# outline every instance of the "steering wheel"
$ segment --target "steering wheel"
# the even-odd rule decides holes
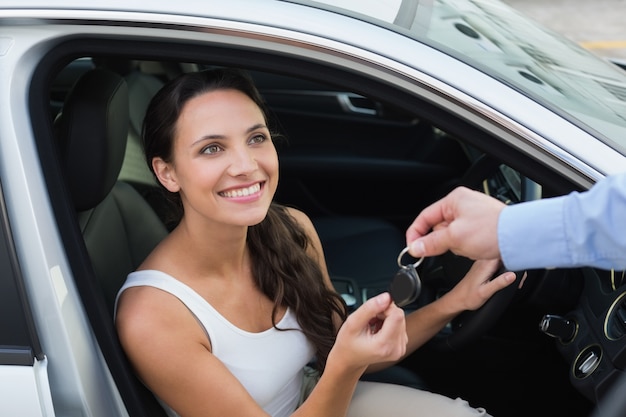
[[[516,293],[525,271],[516,272],[516,281],[495,294],[480,308],[474,311],[467,311],[462,313],[455,318],[427,344],[437,349],[442,350],[458,350],[476,339],[490,329],[501,316],[512,301]],[[422,283],[422,293],[417,301],[430,303],[451,289],[461,280],[472,265],[472,260],[448,252],[437,257],[427,258],[424,262],[420,272]],[[476,190],[487,179],[492,177],[499,168],[500,163],[484,154],[472,166],[464,176],[459,184]],[[541,194],[540,186],[527,178],[521,177],[520,200],[525,201],[540,198]],[[492,278],[500,275],[506,270],[501,266]]]
[[[443,329],[427,343],[438,350],[458,350],[470,343],[488,331],[497,321],[510,304],[516,294],[517,289],[522,278],[523,272],[516,272],[516,281],[495,294],[477,310],[463,312],[456,317]],[[454,255],[451,251],[438,257],[432,258],[431,266],[425,266],[421,275],[422,281],[422,294],[419,301],[428,300],[427,303],[434,300],[450,290],[462,279],[473,263],[470,259]],[[501,266],[495,273],[492,278],[506,271]]]

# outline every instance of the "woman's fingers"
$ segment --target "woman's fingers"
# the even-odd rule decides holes
[[[336,346],[346,346],[346,354],[345,359],[353,361],[358,365],[366,365],[379,362],[397,360],[405,354],[408,340],[404,312],[393,303],[388,293],[383,293],[368,300],[364,304],[351,314],[341,328],[338,337]]]
[[[454,299],[466,310],[475,310],[481,307],[490,298],[495,294],[515,281],[516,277],[515,273],[508,271],[501,274],[495,277],[494,276],[501,264],[498,260],[479,260],[474,263],[464,278],[457,285],[453,291],[455,295]]]

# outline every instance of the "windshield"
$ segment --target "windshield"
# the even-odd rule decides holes
[[[510,85],[579,125],[584,124],[587,130],[596,130],[596,134],[609,145],[626,154],[626,71],[598,57],[572,42],[542,27],[505,4],[491,0],[323,0],[306,2],[320,8],[328,9],[395,30],[445,52]]]

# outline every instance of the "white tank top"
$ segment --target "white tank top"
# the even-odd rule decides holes
[[[202,297],[191,288],[167,274],[154,270],[144,270],[131,273],[118,293],[118,297],[126,288],[140,286],[151,286],[170,293],[183,302],[204,328],[210,340],[213,354],[220,359],[262,408],[273,417],[287,417],[297,408],[299,400],[304,368],[314,356],[314,348],[302,332],[294,314],[288,308],[283,318],[276,324],[279,329],[298,329],[294,330],[281,331],[271,328],[259,333],[251,333],[238,328],[229,322]],[[177,416],[174,412],[166,406],[169,416]]]

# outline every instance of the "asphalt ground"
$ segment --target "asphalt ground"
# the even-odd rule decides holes
[[[505,3],[540,23],[547,28],[559,33],[597,54],[603,57],[617,59],[626,60],[626,0],[501,0]]]

